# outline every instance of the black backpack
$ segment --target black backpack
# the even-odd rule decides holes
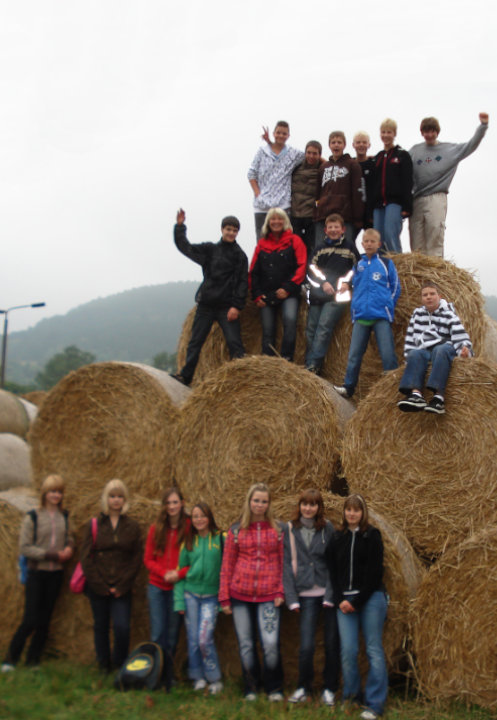
[[[163,679],[164,661],[162,648],[157,644],[153,642],[144,642],[137,645],[129,655],[116,675],[114,685],[116,689],[123,691],[134,689],[140,689],[157,690],[163,685]]]

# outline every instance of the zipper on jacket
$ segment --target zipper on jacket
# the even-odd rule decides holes
[[[349,582],[349,590],[351,591],[353,588],[353,553],[355,542],[356,532],[352,532],[352,538],[350,552],[350,559]]]

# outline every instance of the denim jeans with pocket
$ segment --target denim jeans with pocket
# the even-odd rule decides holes
[[[184,595],[185,601],[185,621],[187,637],[189,665],[188,672],[190,679],[195,680],[203,678],[209,683],[217,682],[222,678],[214,638],[214,632],[218,614],[218,600],[217,595],[201,596],[185,591]]]
[[[314,674],[313,662],[315,650],[315,637],[320,611],[324,614],[323,630],[324,634],[325,662],[323,670],[323,688],[336,693],[338,686],[340,666],[339,651],[339,643],[336,613],[336,608],[323,607],[323,596],[311,597],[299,596],[300,609],[299,618],[300,628],[299,677],[297,687],[304,687],[307,692],[311,692]]]

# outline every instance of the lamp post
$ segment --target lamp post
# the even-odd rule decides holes
[[[8,308],[4,310],[0,310],[0,314],[4,314],[3,338],[2,343],[1,373],[0,380],[0,387],[4,388],[5,383],[6,365],[7,342],[8,324],[8,313],[14,310],[20,309],[44,307],[46,304],[44,301],[39,303],[33,303],[28,305],[16,306]]]

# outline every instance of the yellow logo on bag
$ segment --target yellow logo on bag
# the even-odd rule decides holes
[[[140,671],[148,668],[151,666],[151,662],[148,658],[138,657],[128,664],[127,663],[126,669],[132,671]]]

